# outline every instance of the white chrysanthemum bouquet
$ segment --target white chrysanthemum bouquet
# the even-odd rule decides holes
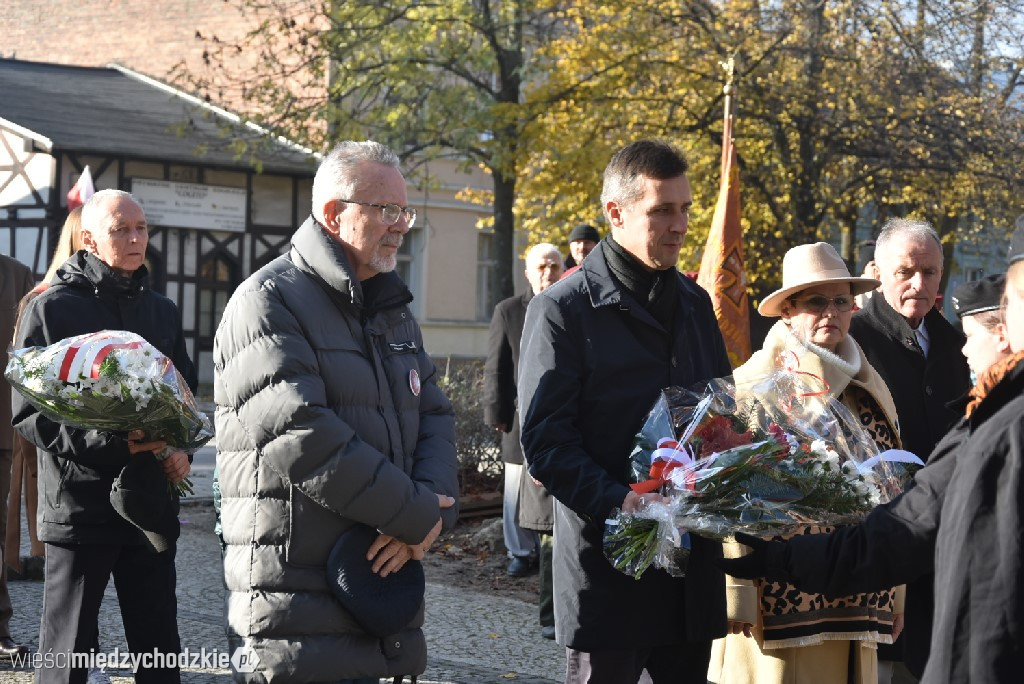
[[[193,451],[209,441],[213,433],[208,419],[198,408],[189,388],[170,360],[139,335],[125,331],[101,331],[62,340],[46,347],[31,347],[12,352],[5,374],[10,384],[46,417],[71,427],[116,432],[143,429],[148,441],[167,441],[168,449],[157,458],[168,456],[173,450]],[[178,489],[180,493],[192,490],[186,479]]]

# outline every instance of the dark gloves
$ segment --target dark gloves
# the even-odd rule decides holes
[[[751,579],[788,580],[788,575],[785,568],[785,557],[788,547],[785,542],[773,541],[767,541],[738,531],[735,536],[736,541],[747,546],[751,549],[750,553],[739,558],[728,559],[724,558],[717,560],[719,567],[730,576],[745,579]]]

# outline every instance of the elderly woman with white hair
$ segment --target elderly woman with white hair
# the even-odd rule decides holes
[[[890,643],[898,634],[895,589],[836,598],[803,592],[785,582],[739,580],[727,577],[727,610],[732,634],[715,642],[708,679],[719,684],[821,684],[838,683],[874,684],[878,681],[876,643]],[[797,246],[787,252],[783,262],[783,287],[766,297],[759,306],[760,314],[781,319],[771,329],[762,348],[733,373],[738,388],[776,371],[778,356],[789,351],[799,359],[800,371],[820,378],[829,395],[842,403],[853,413],[882,450],[900,446],[896,411],[888,389],[855,340],[848,336],[855,296],[878,287],[878,280],[851,276],[843,260],[831,245],[823,242]],[[741,555],[743,547],[736,543],[726,545],[726,557]],[[801,532],[807,534],[821,533],[829,528],[810,526]]]

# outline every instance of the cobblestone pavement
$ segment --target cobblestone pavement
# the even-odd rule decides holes
[[[540,636],[534,605],[512,599],[461,590],[455,587],[427,584],[425,633],[428,643],[428,665],[420,684],[498,684],[512,681],[530,684],[546,684],[564,679],[564,650]],[[213,512],[210,495],[213,449],[207,448],[197,455],[192,477],[197,497],[182,507],[182,533],[177,552],[179,629],[183,648],[191,652],[227,650],[223,624],[223,592],[219,546],[212,532]],[[9,583],[14,612],[11,628],[13,637],[35,650],[38,644],[38,631],[43,592],[42,582],[13,582]],[[105,653],[126,648],[116,594],[112,582],[107,588],[100,616],[100,647]],[[182,681],[186,684],[227,684],[232,681],[228,669],[183,668]],[[0,684],[29,684],[33,679],[30,671],[13,669],[6,658],[0,661]],[[114,684],[127,684],[133,680],[127,670],[108,670]],[[23,530],[22,539],[27,541],[27,532]]]

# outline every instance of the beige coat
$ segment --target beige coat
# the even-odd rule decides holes
[[[708,676],[709,681],[722,684],[842,684],[846,682],[850,644],[857,648],[853,681],[859,684],[875,684],[877,680],[877,645],[870,641],[826,640],[818,644],[796,647],[763,649],[763,626],[757,585],[753,582],[727,576],[727,612],[729,621],[745,622],[753,624],[752,637],[730,635],[714,642]],[[733,373],[738,388],[751,383],[775,370],[779,355],[788,349],[798,354],[801,370],[821,377],[828,383],[830,396],[839,398],[852,411],[857,410],[849,386],[861,388],[877,402],[893,432],[898,430],[896,411],[890,393],[878,373],[870,366],[858,344],[847,335],[833,355],[820,348],[809,349],[790,333],[788,327],[780,320],[770,331],[762,348]],[[728,558],[745,554],[745,547],[735,543],[726,543],[724,553]],[[896,611],[902,613],[903,593],[901,586],[896,595]]]

